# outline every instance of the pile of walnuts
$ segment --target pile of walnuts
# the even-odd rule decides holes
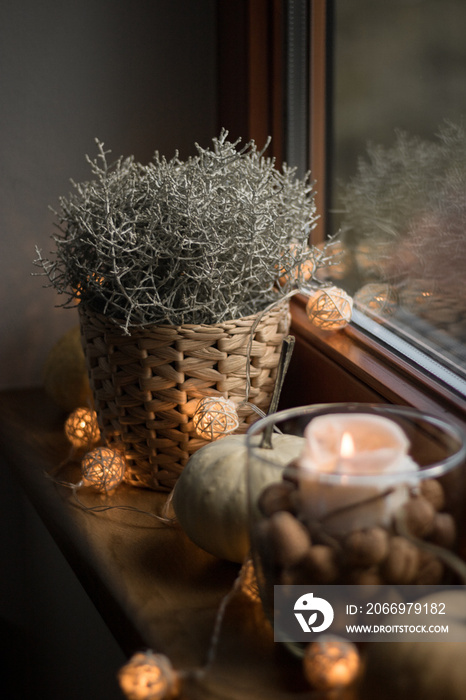
[[[342,535],[328,534],[324,523],[312,522],[302,516],[298,480],[285,472],[282,481],[271,484],[261,492],[258,504],[263,517],[254,525],[253,542],[262,563],[266,580],[278,584],[303,585],[310,584],[413,584],[434,585],[444,580],[444,564],[426,548],[419,547],[408,537],[398,533],[395,527],[376,526],[352,531]],[[416,538],[449,549],[453,548],[456,538],[456,526],[452,515],[446,511],[445,494],[442,485],[435,479],[422,480],[418,490],[410,492],[409,500],[403,507],[402,516],[407,532]]]

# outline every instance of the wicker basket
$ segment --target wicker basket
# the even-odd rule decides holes
[[[103,438],[107,445],[124,451],[128,464],[125,480],[134,485],[165,491],[171,490],[191,454],[207,443],[194,434],[192,418],[200,397],[222,395],[239,405],[245,398],[247,375],[247,352],[251,331],[256,315],[213,325],[154,326],[136,330],[126,336],[115,323],[102,315],[95,314],[79,305],[82,339],[93,396]],[[282,341],[288,331],[290,320],[288,303],[284,302],[263,315],[255,331],[251,349],[249,400],[263,411],[267,411],[273,390]],[[238,432],[243,432],[258,416],[250,406],[242,405],[237,407],[240,424]]]

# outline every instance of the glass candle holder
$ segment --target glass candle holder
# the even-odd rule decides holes
[[[365,404],[328,404],[296,408],[276,413],[258,421],[248,430],[248,482],[251,546],[259,590],[266,613],[272,616],[274,585],[349,584],[433,585],[454,582],[457,575],[450,565],[448,553],[461,553],[464,503],[464,468],[466,453],[465,435],[458,427],[439,418],[405,407]],[[302,438],[301,454],[285,465],[274,458],[273,442],[277,430]],[[272,449],[264,449],[264,441],[272,430]]]

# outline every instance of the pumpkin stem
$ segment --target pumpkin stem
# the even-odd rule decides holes
[[[289,335],[284,338],[282,343],[280,356],[277,369],[276,379],[268,412],[268,416],[276,412],[278,405],[284,381],[289,365],[293,351],[295,342],[295,336]],[[266,449],[272,449],[272,437],[273,425],[270,425],[264,430],[261,443],[259,448]]]

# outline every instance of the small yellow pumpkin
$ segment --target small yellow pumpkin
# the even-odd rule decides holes
[[[203,549],[217,557],[235,562],[243,562],[249,550],[248,517],[248,498],[246,472],[248,461],[246,435],[232,435],[206,445],[193,454],[178,480],[173,493],[173,507],[179,523],[190,539]],[[273,448],[269,449],[257,447],[254,462],[249,468],[261,469],[261,478],[255,482],[260,490],[281,477],[276,465],[284,467],[301,453],[304,438],[290,435],[273,435]],[[257,445],[261,438],[257,436]]]
[[[46,358],[43,369],[43,381],[45,391],[60,408],[69,412],[76,408],[91,404],[92,398],[87,372],[85,358],[81,342],[79,324],[68,331],[54,344]]]

